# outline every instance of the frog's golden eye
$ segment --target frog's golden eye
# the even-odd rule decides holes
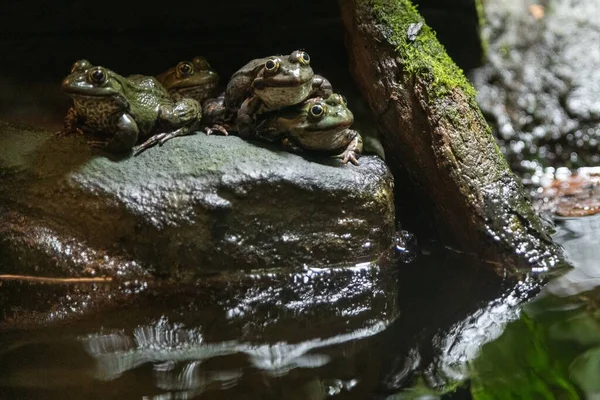
[[[103,67],[96,67],[89,69],[87,72],[87,77],[89,82],[95,84],[102,84],[106,82],[107,78],[107,74]]]
[[[301,51],[302,52],[298,52],[297,61],[304,65],[309,65],[310,63],[310,57],[308,54],[308,53]]]
[[[192,64],[188,62],[184,61],[179,63],[176,68],[177,74],[181,77],[186,77],[191,76],[194,72],[194,68]]]
[[[317,103],[310,108],[310,114],[312,117],[319,118],[323,116],[325,112],[325,107],[322,105],[318,103]]]
[[[266,71],[267,71],[270,73],[274,73],[278,71],[280,64],[278,59],[270,59],[266,61],[264,65]]]

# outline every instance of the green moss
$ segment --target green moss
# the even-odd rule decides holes
[[[399,52],[405,72],[410,75],[430,82],[430,94],[437,98],[445,95],[455,88],[460,88],[468,96],[473,98],[476,94],[475,90],[465,77],[461,69],[453,62],[437,39],[433,30],[425,24],[423,19],[418,13],[415,7],[407,0],[366,0],[373,9],[376,19],[389,29],[387,40],[394,44]],[[407,33],[409,26],[423,21],[422,27],[415,40],[409,40]]]
[[[486,23],[486,19],[483,5],[481,0],[475,0],[475,4],[478,20],[478,24],[479,38],[481,42],[482,48],[482,61],[486,59],[489,52],[489,45],[488,41],[484,38],[482,34],[481,35],[482,30]]]

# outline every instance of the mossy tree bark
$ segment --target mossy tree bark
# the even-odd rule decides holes
[[[442,241],[497,267],[529,267],[538,271],[565,264],[562,249],[548,236],[548,228],[533,211],[530,203],[497,146],[488,126],[475,102],[475,91],[408,0],[339,0],[346,32],[346,42],[351,62],[351,72],[376,117],[388,164],[397,179],[397,199],[416,193]],[[407,177],[407,182],[399,181],[398,177]],[[399,216],[404,211],[400,202]],[[405,189],[410,181],[411,191]]]

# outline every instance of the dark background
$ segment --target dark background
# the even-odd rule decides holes
[[[287,54],[296,49],[303,49],[311,55],[313,69],[328,78],[336,88],[352,86],[344,44],[344,35],[337,1],[330,0],[224,1],[163,2],[157,7],[153,2],[105,1],[70,1],[55,2],[10,0],[2,2],[0,17],[0,118],[4,119],[55,125],[59,113],[65,113],[69,103],[68,98],[60,93],[59,83],[69,72],[71,65],[78,59],[85,58],[97,65],[102,65],[124,75],[136,73],[155,75],[181,61],[199,55],[205,56],[220,75],[223,85],[232,73],[251,59],[276,54]],[[476,10],[472,0],[420,0],[417,6],[459,65],[468,70],[481,60]]]

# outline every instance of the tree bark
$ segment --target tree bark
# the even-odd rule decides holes
[[[497,146],[490,129],[475,102],[475,91],[436,39],[434,34],[408,0],[339,0],[346,33],[346,42],[353,76],[376,118],[388,164],[396,178],[399,216],[415,210],[403,210],[404,199],[415,194],[443,243],[473,255],[499,269],[525,267],[541,272],[566,263],[561,247],[554,243],[549,235],[549,229],[532,209],[530,202]],[[399,177],[409,178],[405,183]]]

